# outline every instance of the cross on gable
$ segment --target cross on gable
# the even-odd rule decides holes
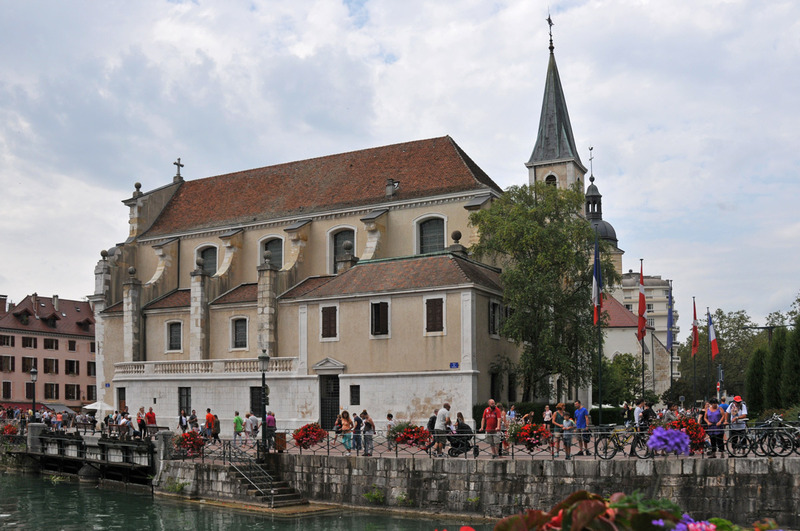
[[[180,177],[180,169],[185,165],[180,162],[181,160],[179,157],[176,162],[172,163],[177,166],[177,172],[176,176]]]

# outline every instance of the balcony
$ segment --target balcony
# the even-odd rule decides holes
[[[251,373],[260,375],[258,368],[258,360],[254,358],[248,359],[227,359],[193,360],[160,361],[148,362],[124,362],[115,364],[115,377],[136,377],[154,375],[165,375],[178,376],[182,375],[225,374],[244,374]],[[270,373],[291,373],[295,372],[297,358],[291,357],[270,358]]]

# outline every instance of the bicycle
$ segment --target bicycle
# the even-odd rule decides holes
[[[626,430],[613,429],[615,430],[602,432],[597,434],[595,440],[595,454],[600,458],[605,460],[612,459],[620,450],[625,456],[625,447],[627,443],[623,435]]]

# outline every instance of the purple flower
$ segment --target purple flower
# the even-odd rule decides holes
[[[661,427],[659,427],[654,430],[647,443],[648,447],[653,450],[662,450],[670,453],[674,452],[689,455],[690,453],[690,438],[685,432],[678,430],[668,430]]]
[[[654,526],[660,527],[664,527],[664,520],[662,519],[656,519],[658,520],[654,520],[650,523]]]

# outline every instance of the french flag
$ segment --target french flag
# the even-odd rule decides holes
[[[708,315],[708,327],[709,339],[711,347],[712,361],[718,353],[719,355],[719,349],[717,340],[712,320],[709,312]]]
[[[597,325],[602,314],[602,285],[600,261],[598,240],[596,235],[595,245],[594,268],[592,294],[592,300],[594,308],[594,324]]]

